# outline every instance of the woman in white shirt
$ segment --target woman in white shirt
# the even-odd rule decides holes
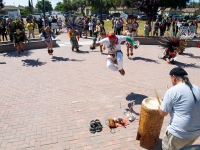
[[[93,32],[92,34],[93,30],[93,25],[94,25],[92,21],[93,20],[90,20],[88,25],[89,27],[89,29],[90,37],[92,37]]]

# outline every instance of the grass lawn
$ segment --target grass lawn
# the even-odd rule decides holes
[[[144,36],[144,25],[146,21],[144,21],[138,20],[139,25],[138,32],[139,37],[140,36]],[[106,21],[108,20],[104,21],[105,25],[104,25],[106,32],[113,31],[112,26],[112,22],[110,20]],[[198,31],[199,34],[200,32],[200,23],[198,23],[198,27],[199,27],[197,31]],[[152,32],[151,31],[150,35],[154,34]],[[153,24],[155,23],[154,21]],[[153,31],[153,28],[152,29]]]

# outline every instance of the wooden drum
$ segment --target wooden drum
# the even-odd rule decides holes
[[[136,140],[140,140],[140,146],[144,148],[149,149],[153,148],[155,144],[159,139],[159,137],[161,129],[163,122],[164,117],[163,117],[159,114],[158,107],[158,102],[156,98],[155,98],[150,97],[143,100],[142,103],[140,115],[138,132],[137,135]]]

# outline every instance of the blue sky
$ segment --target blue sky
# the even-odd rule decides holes
[[[5,3],[5,5],[13,5],[17,6],[20,5],[24,6],[28,6],[28,0],[3,0]],[[53,9],[56,5],[56,3],[60,1],[61,2],[63,1],[61,0],[50,0],[53,7]],[[35,8],[35,4],[36,6],[37,1],[40,1],[38,0],[33,0],[33,4]]]
[[[23,6],[28,6],[28,0],[20,0],[22,1],[18,0],[2,0],[7,3],[4,4],[7,5],[13,5],[18,6],[19,4]],[[55,7],[57,2],[62,2],[62,0],[50,0],[53,7],[54,8]],[[33,0],[33,2],[34,8],[37,2],[38,1],[40,0]],[[197,2],[200,0],[195,0],[193,1]]]

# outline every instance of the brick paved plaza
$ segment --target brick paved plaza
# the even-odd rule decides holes
[[[125,76],[121,76],[119,72],[113,72],[106,68],[106,55],[101,55],[98,49],[91,51],[88,43],[92,42],[91,39],[80,39],[81,48],[79,53],[72,52],[69,46],[68,34],[64,33],[58,37],[60,46],[55,48],[53,57],[48,54],[46,49],[37,49],[26,51],[19,56],[16,52],[0,54],[0,150],[113,150],[138,150],[142,149],[139,143],[136,139],[141,102],[145,97],[155,97],[154,92],[156,88],[160,98],[163,98],[167,85],[171,86],[171,82],[168,74],[171,69],[177,65],[184,67],[189,74],[190,81],[200,87],[200,49],[196,48],[187,48],[184,55],[179,56],[179,62],[175,65],[168,65],[165,61],[158,59],[158,55],[161,51],[161,47],[157,46],[141,45],[140,48],[134,51],[134,58],[128,60],[125,56],[125,45],[121,46],[124,52],[124,68],[126,72]],[[131,99],[136,101],[134,109],[137,119],[125,128],[121,127],[116,129],[116,133],[111,135],[109,127],[105,125],[105,120],[112,117],[124,117],[122,110],[123,105],[126,108]],[[102,123],[104,127],[102,132],[93,134],[89,133],[89,128],[90,120],[99,119]],[[167,125],[169,121],[169,116],[167,116],[164,121],[160,136],[160,140],[154,149],[161,150],[161,142]],[[200,145],[200,139],[195,142]]]

